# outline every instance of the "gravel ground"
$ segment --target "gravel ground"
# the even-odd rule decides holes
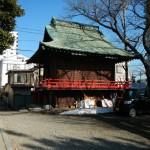
[[[145,115],[139,116],[133,119],[128,117],[117,116],[114,114],[106,114],[95,116],[71,116],[55,115],[36,113],[7,112],[0,112],[0,119],[3,123],[5,130],[8,134],[10,140],[14,148],[14,149],[25,150],[49,150],[47,149],[56,150],[89,150],[122,150],[150,150],[150,115]]]

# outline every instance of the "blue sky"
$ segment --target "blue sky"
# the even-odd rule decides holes
[[[65,15],[65,11],[66,3],[65,4],[64,0],[18,0],[18,4],[25,10],[25,15],[21,17],[16,18],[16,27],[15,31],[17,31],[19,36],[19,53],[23,54],[28,57],[31,57],[38,48],[39,44],[39,42],[43,40],[45,26],[50,23],[50,22],[53,16],[54,17],[62,20]],[[83,23],[91,23],[87,20],[82,18],[82,19],[78,17],[79,18],[73,18],[75,19],[71,21],[75,21]],[[104,34],[105,35],[110,35],[108,30],[103,29],[105,28],[100,28],[100,29]],[[112,37],[110,36],[109,36],[108,39]]]
[[[53,16],[54,17],[60,19],[64,16],[65,12],[66,2],[65,4],[64,0],[18,0],[18,4],[25,10],[25,15],[22,17],[20,17],[16,18],[16,26],[15,31],[17,31],[19,36],[19,44],[18,53],[26,56],[29,58],[31,57],[38,48],[39,44],[39,42],[43,40],[45,25],[49,24]],[[133,61],[129,64],[131,64],[129,68],[130,70],[134,70],[135,73],[136,71],[135,70],[140,70],[136,68],[139,67],[141,67],[141,62],[137,61]],[[103,28],[100,28],[100,30],[104,33],[105,37],[106,35],[110,35],[108,31]],[[72,20],[74,21],[78,21],[84,23],[89,23],[81,19]],[[111,37],[106,37],[109,39],[111,39]]]
[[[43,40],[43,38],[45,26],[46,25],[50,23],[52,17],[59,18],[61,18],[62,14],[64,14],[65,2],[64,4],[63,0],[18,0],[18,4],[25,10],[25,15],[22,17],[20,17],[16,18],[16,26],[15,31],[17,31],[19,36],[19,51],[18,49],[19,54],[22,54],[30,58],[34,53],[37,49],[39,45],[39,42]]]

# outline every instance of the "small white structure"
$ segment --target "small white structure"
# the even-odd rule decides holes
[[[117,63],[115,66],[115,81],[125,81],[126,80],[125,71],[124,66],[125,68],[125,62],[121,62],[123,63]],[[132,73],[128,72],[128,76],[129,82],[131,79],[131,74]],[[129,66],[129,63],[128,64]]]
[[[16,32],[11,32],[15,38],[14,44],[8,49],[4,50],[2,55],[0,55],[0,71],[1,69],[0,74],[0,88],[2,88],[7,82],[8,84],[8,76],[5,74],[10,70],[16,70],[25,69],[27,70],[33,67],[33,64],[26,64],[26,60],[29,59],[23,55],[19,54],[18,54],[17,50],[18,52],[18,33]]]
[[[25,69],[27,70],[33,67],[33,64],[26,64],[27,57],[26,57],[22,55],[14,55],[16,56],[12,56],[11,58],[4,58],[0,60],[0,71],[1,69],[0,76],[0,87],[2,88],[8,81],[8,75],[6,75],[6,71],[7,72],[10,70],[20,70]]]
[[[3,102],[8,109],[8,107],[14,110],[17,110],[22,108],[28,105],[33,103],[33,97],[32,93],[31,88],[33,88],[34,77],[33,76],[33,71],[29,70],[11,70],[7,72],[8,78],[8,83],[4,86],[2,94],[2,98]]]

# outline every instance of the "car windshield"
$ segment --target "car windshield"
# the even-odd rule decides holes
[[[138,90],[134,90],[130,89],[131,90],[126,90],[125,89],[123,98],[126,99],[131,99],[135,98],[137,91]]]
[[[138,94],[141,96],[148,97],[150,97],[150,89],[143,89],[141,90],[140,90]]]

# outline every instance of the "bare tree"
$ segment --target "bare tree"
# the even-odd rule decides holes
[[[120,40],[125,46],[126,50],[130,51],[135,54],[135,58],[140,59],[144,66],[145,67],[148,84],[149,88],[150,86],[150,65],[147,60],[145,56],[150,56],[150,46],[148,46],[147,41],[147,39],[148,35],[150,39],[150,32],[148,31],[150,27],[150,1],[148,0],[66,0],[64,1],[68,4],[67,11],[67,17],[71,18],[76,17],[82,16],[91,21],[115,33]]]

